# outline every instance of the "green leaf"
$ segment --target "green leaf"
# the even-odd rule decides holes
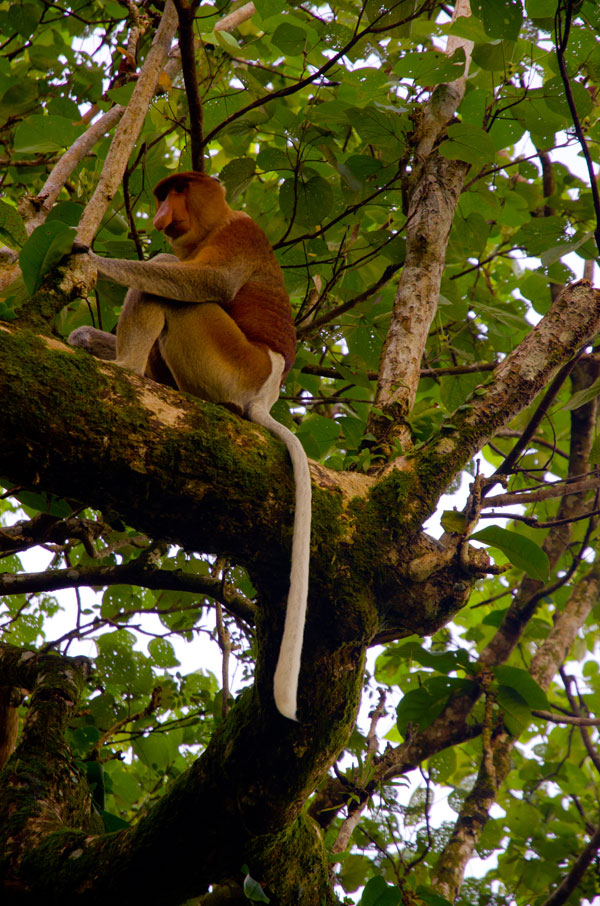
[[[423,729],[431,725],[443,710],[448,700],[453,693],[473,688],[473,681],[441,677],[433,677],[425,682],[420,688],[409,691],[402,699],[397,708],[397,727],[404,737],[409,724]]]
[[[454,160],[461,160],[479,167],[494,160],[495,155],[495,149],[492,141],[488,133],[473,124],[467,123],[455,123],[447,128],[448,140],[442,143],[439,150],[444,158]]]
[[[96,643],[99,649],[102,653],[109,651],[128,651],[132,650],[136,640],[135,636],[131,632],[123,630],[117,630],[112,632],[104,633],[96,639]]]
[[[505,116],[497,119],[492,123],[488,134],[496,151],[499,151],[518,142],[524,133],[524,126],[518,119]],[[512,193],[505,198],[505,204],[512,201],[518,209],[526,208],[525,200],[518,196],[514,196]],[[516,226],[525,221],[521,218]]]
[[[359,906],[399,906],[402,902],[402,894],[398,887],[392,887],[388,885],[384,878],[379,875],[370,879],[365,886],[362,896],[359,902]]]
[[[142,762],[149,767],[161,772],[165,772],[174,759],[174,753],[168,739],[164,734],[158,733],[150,733],[146,736],[138,737],[132,741],[132,745],[133,751]]]
[[[4,119],[26,111],[37,99],[37,88],[33,83],[21,80],[19,84],[10,85],[2,96],[0,103],[0,116]]]
[[[105,765],[105,775],[109,773],[109,781],[106,781],[107,790],[109,787],[116,799],[127,805],[128,807],[137,801],[139,797],[139,789],[138,785],[139,781],[133,774],[129,765],[125,765],[120,762],[111,761]]]
[[[29,294],[33,295],[40,285],[45,274],[49,271],[66,255],[70,252],[76,235],[76,230],[59,221],[54,221],[44,224],[36,229],[22,247],[19,257],[19,261],[26,288]]]
[[[0,321],[10,321],[15,319],[17,315],[14,307],[15,301],[15,297],[11,297],[6,300],[0,300]]]
[[[64,117],[48,115],[32,115],[17,126],[14,139],[14,150],[23,153],[35,153],[59,151],[70,147],[81,133],[82,127],[74,124],[71,120]]]
[[[550,708],[550,704],[544,691],[527,671],[523,669],[507,665],[502,665],[494,668],[494,673],[496,678],[500,683],[517,691],[526,703],[530,709],[544,710]]]
[[[129,823],[118,816],[111,813],[103,809],[100,813],[104,824],[104,828],[107,833],[111,833],[117,831],[122,830],[130,826]]]
[[[271,38],[272,43],[282,51],[286,55],[293,56],[301,54],[305,49],[307,44],[308,36],[305,30],[295,25],[286,22],[277,26],[277,27]]]
[[[125,106],[130,102],[135,86],[135,82],[129,82],[131,83],[110,89],[107,93],[108,98],[115,103]]]
[[[117,614],[142,609],[142,604],[140,595],[134,591],[133,587],[128,585],[112,585],[105,590],[102,597],[101,612],[101,616],[106,619],[113,619]]]
[[[164,668],[179,666],[180,663],[176,656],[172,644],[166,639],[155,638],[149,642],[148,647],[149,652],[153,660],[157,666]]]
[[[445,531],[451,533],[462,534],[466,523],[464,514],[451,510],[447,510],[442,513],[441,520],[441,524]]]
[[[303,445],[309,457],[316,459],[320,459],[324,457],[335,443],[340,434],[341,427],[337,422],[314,413],[303,420],[296,433]]]
[[[551,106],[553,111],[559,112],[564,116],[566,120],[570,120],[571,116],[569,104],[565,94],[564,85],[561,76],[558,75],[545,82],[541,91],[545,99],[547,104]],[[571,85],[571,89],[576,108],[580,119],[587,117],[593,111],[593,101],[589,93],[583,85],[573,79]]]
[[[92,794],[93,801],[96,806],[100,810],[104,808],[104,803],[105,793],[103,767],[100,762],[89,760],[85,762],[86,774],[86,778]]]
[[[478,16],[482,21],[485,31],[491,38],[516,40],[519,34],[523,19],[523,10],[521,0],[472,0],[471,8],[474,15]]]
[[[261,885],[248,874],[244,878],[243,890],[246,898],[254,902],[270,903],[270,899],[266,895],[263,890]]]
[[[294,219],[299,223],[306,226],[312,226],[321,222],[330,215],[334,199],[333,192],[328,182],[320,176],[314,176],[306,182],[289,179],[285,180],[280,189],[279,198],[279,204],[282,212],[288,220]]]
[[[528,726],[531,721],[531,712],[522,696],[512,688],[507,686],[502,685],[498,687],[497,698],[498,704],[504,713],[504,721],[508,730],[513,736],[517,736]]]
[[[589,386],[573,394],[570,398],[561,408],[571,411],[576,409],[595,399],[600,393],[600,377]]]
[[[537,217],[532,221],[524,224],[518,231],[513,240],[515,244],[522,245],[531,256],[538,256],[545,252],[548,248],[562,244],[566,244],[565,224],[564,219],[556,216],[542,218]]]
[[[416,892],[419,898],[428,906],[452,906],[451,902],[444,897],[430,890],[430,888],[422,886],[418,886]]]
[[[0,236],[4,237],[7,242],[14,246],[21,246],[27,239],[27,233],[23,221],[16,208],[4,202],[0,201]]]
[[[470,540],[479,540],[502,551],[513,565],[523,570],[530,576],[546,583],[549,577],[549,561],[545,552],[533,541],[521,534],[496,526],[489,526],[470,536]]]
[[[499,42],[479,44],[474,47],[473,54],[473,61],[484,70],[489,71],[499,71],[504,72],[507,67],[508,60],[506,52],[506,46],[514,48],[514,43],[500,41]]]
[[[72,201],[63,201],[56,204],[49,213],[46,219],[46,223],[57,220],[68,225],[76,227],[78,224],[84,209],[82,204]],[[127,232],[128,228],[127,222],[124,222],[124,231]]]
[[[73,514],[73,507],[64,500],[51,494],[42,493],[38,493],[30,491],[19,491],[13,495],[26,507],[41,513],[46,513],[59,518],[66,518]]]
[[[226,52],[230,54],[238,53],[240,50],[240,45],[234,36],[234,35],[229,32],[221,30],[216,31],[218,32],[213,32],[210,37],[210,40],[214,39],[217,44],[221,45]]]
[[[152,689],[154,680],[149,660],[138,651],[134,651],[135,636],[131,632],[122,629],[104,634],[95,639],[99,654],[96,661],[96,665],[100,675],[104,674],[106,685],[121,684],[131,693],[139,695],[148,694]]]
[[[226,185],[228,202],[231,202],[244,191],[253,179],[256,168],[256,161],[251,158],[236,158],[228,163],[219,173],[221,181]]]
[[[553,0],[526,0],[527,13],[530,18],[546,18],[554,16],[554,9],[552,5]]]
[[[343,861],[338,873],[339,880],[346,892],[352,892],[363,886],[371,873],[372,865],[371,861],[361,854],[355,853],[350,853]]]
[[[380,109],[374,104],[364,108],[356,107],[351,107],[346,110],[346,116],[360,137],[365,143],[380,145],[386,148],[395,149],[396,153],[400,154],[405,142],[404,122],[397,112],[392,113]]]
[[[267,147],[262,149],[258,155],[256,163],[259,168],[266,172],[274,170],[281,171],[290,171],[292,167],[290,160],[287,154],[280,149]]]
[[[256,9],[262,18],[265,19],[278,14],[288,8],[286,2],[283,0],[256,0],[255,5]]]
[[[363,437],[365,430],[365,422],[360,419],[348,416],[343,416],[335,420],[340,426],[345,442],[346,447],[352,449],[357,450]]]
[[[395,73],[402,78],[408,78],[416,80],[421,84],[430,85],[453,81],[463,75],[465,62],[463,50],[449,58],[445,53],[430,51],[423,53],[408,53],[401,57],[394,67]]]
[[[11,3],[8,12],[7,19],[10,27],[25,40],[29,39],[34,33],[40,20],[40,10],[36,5],[28,3]]]
[[[590,453],[589,460],[590,464],[594,465],[600,463],[600,434],[594,439]]]
[[[468,664],[469,659],[467,653],[463,650],[455,651],[431,651],[425,648],[419,643],[414,641],[403,643],[380,655],[385,659],[386,655],[395,660],[413,660],[422,665],[433,669],[442,674],[448,674]]]

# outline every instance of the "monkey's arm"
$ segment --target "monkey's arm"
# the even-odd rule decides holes
[[[112,259],[102,258],[89,251],[90,257],[100,275],[119,284],[134,288],[143,292],[181,302],[216,302],[224,305],[231,301],[237,292],[251,276],[251,268],[243,262],[232,264],[227,268],[223,266],[212,266],[194,261],[182,263],[172,256],[160,256],[149,261],[133,261],[125,259]]]

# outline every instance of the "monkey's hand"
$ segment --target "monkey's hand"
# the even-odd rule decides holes
[[[88,247],[76,241],[73,246],[72,251],[65,261],[65,268],[61,283],[62,290],[72,298],[79,296],[86,296],[96,283],[97,271]]]

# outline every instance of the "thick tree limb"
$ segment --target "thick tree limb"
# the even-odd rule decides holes
[[[454,82],[436,87],[426,108],[416,136],[417,148],[415,156],[416,164],[410,178],[406,238],[406,257],[399,281],[391,322],[381,356],[375,407],[384,413],[370,416],[370,429],[380,438],[397,437],[406,449],[411,445],[411,436],[406,420],[413,406],[419,381],[421,362],[430,327],[437,308],[448,239],[468,165],[460,161],[448,161],[432,150],[463,98],[473,43],[450,37],[446,53],[451,54],[460,46],[465,52],[465,68],[463,76]],[[471,16],[468,0],[458,0],[452,17]]]
[[[432,513],[434,505],[429,493],[431,475],[436,474],[436,481],[446,474],[449,478],[470,461],[474,454],[521,411],[534,400],[563,363],[596,336],[600,329],[600,291],[593,289],[587,281],[580,281],[565,288],[544,317],[505,360],[499,365],[485,384],[474,392],[471,400],[463,405],[428,443],[410,459],[396,461],[384,471],[390,471],[400,467],[409,471],[413,468],[420,479],[411,499],[415,528]]]
[[[139,530],[194,550],[219,553],[247,566],[259,591],[271,588],[279,617],[288,582],[293,482],[286,450],[267,433],[216,406],[196,401],[50,340],[36,339],[29,348],[18,344],[19,332],[0,325],[0,392],[11,403],[0,410],[0,427],[6,439],[0,451],[0,473],[15,482],[118,514]],[[417,541],[402,530],[402,513],[390,515],[386,494],[396,497],[395,478],[385,479],[379,496],[375,478],[314,467],[314,542],[312,550],[310,623],[318,633],[319,607],[328,603],[322,619],[332,620],[340,606],[340,627],[349,620],[349,597],[364,606],[380,606],[386,613],[386,624],[401,634],[434,631],[467,601],[469,582],[457,582],[457,563],[443,561],[416,586],[405,570],[410,558],[401,552],[409,545],[412,558],[437,546],[425,537]],[[276,639],[278,620],[268,626]],[[376,629],[373,625],[364,641],[367,645]],[[354,578],[357,569],[362,577],[358,587]]]
[[[253,2],[248,2],[238,7],[226,16],[219,20],[214,27],[214,31],[232,31],[245,21],[249,19],[255,14],[256,10],[255,6]]]
[[[56,201],[60,192],[69,177],[78,164],[103,137],[109,131],[117,124],[125,112],[126,108],[120,105],[115,105],[91,125],[79,136],[62,156],[50,173],[39,195],[34,199],[29,199],[29,205],[32,209],[30,216],[23,212],[27,230],[29,234],[38,226],[45,221],[47,215]]]

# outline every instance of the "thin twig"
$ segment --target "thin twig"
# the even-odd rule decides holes
[[[578,114],[573,95],[569,76],[567,70],[564,55],[568,45],[573,9],[573,0],[559,0],[554,18],[555,36],[555,46],[556,54],[568,104],[576,135],[586,162],[596,218],[596,224],[594,235],[597,247],[600,253],[600,197],[592,160]],[[563,29],[562,12],[567,15]]]

